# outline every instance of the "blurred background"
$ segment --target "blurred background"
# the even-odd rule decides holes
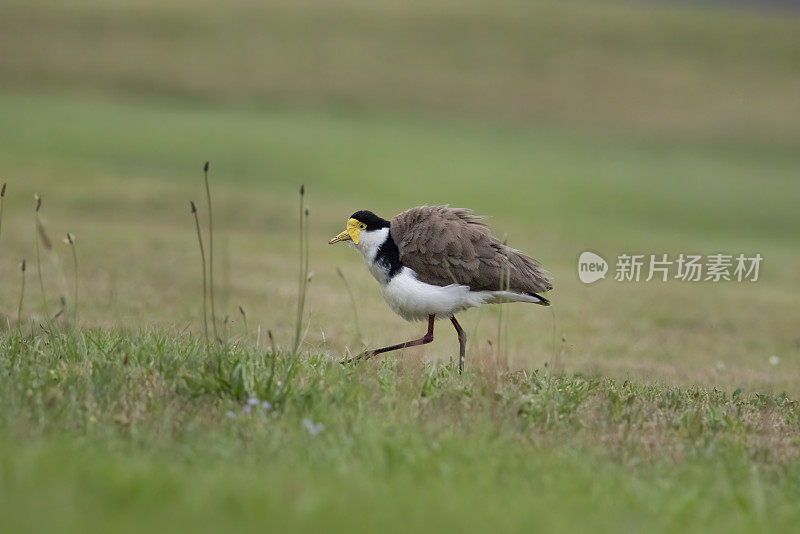
[[[628,2],[270,1],[4,0],[0,13],[0,183],[7,182],[0,248],[0,310],[5,328],[16,320],[22,258],[29,263],[23,318],[41,322],[44,308],[35,267],[34,193],[43,197],[41,214],[54,248],[42,251],[41,270],[50,310],[71,295],[72,260],[63,236],[75,233],[79,269],[79,322],[85,325],[201,333],[201,271],[189,201],[196,201],[205,225],[202,165],[208,159],[214,205],[217,314],[227,337],[263,343],[268,328],[282,345],[291,344],[297,290],[299,186],[305,183],[310,211],[310,283],[304,349],[334,356],[417,337],[425,326],[405,323],[384,305],[378,287],[353,250],[326,245],[354,211],[367,208],[387,218],[413,205],[446,203],[489,215],[495,233],[539,260],[555,275],[552,309],[515,304],[504,315],[509,336],[502,339],[498,307],[469,311],[463,317],[470,336],[468,359],[500,359],[518,367],[553,365],[560,369],[689,384],[718,384],[800,392],[800,246],[800,13],[791,2]],[[587,287],[577,280],[576,261],[583,250],[593,250],[612,262],[619,253],[761,254],[765,258],[758,283],[619,283],[609,279]],[[407,352],[403,358],[449,359],[458,350],[455,335],[443,323],[431,347]],[[355,309],[337,268],[341,269],[354,297]]]

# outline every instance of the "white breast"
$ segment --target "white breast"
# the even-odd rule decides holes
[[[492,296],[490,292],[473,292],[466,286],[453,284],[444,287],[425,283],[419,280],[415,272],[407,267],[403,267],[400,272],[390,279],[383,287],[383,295],[388,305],[397,313],[407,320],[424,320],[433,314],[441,318],[449,317],[468,308],[478,306],[490,300]]]

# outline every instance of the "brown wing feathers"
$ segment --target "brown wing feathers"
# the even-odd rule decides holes
[[[502,244],[482,222],[483,218],[472,214],[471,210],[444,206],[423,206],[410,209],[395,216],[390,222],[390,233],[399,250],[401,262],[416,272],[420,280],[437,285],[445,285],[456,283],[469,286],[474,291],[508,289],[518,292],[532,294],[553,289],[546,273],[535,260]]]

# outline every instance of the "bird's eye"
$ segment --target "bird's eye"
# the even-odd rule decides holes
[[[365,229],[366,227],[366,225],[362,223],[360,226],[361,229]]]

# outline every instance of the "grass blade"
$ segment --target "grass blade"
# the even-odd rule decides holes
[[[304,185],[301,185],[300,192],[299,215],[299,269],[297,309],[295,334],[292,353],[296,355],[301,342],[305,300],[308,280],[308,249],[307,222],[309,213],[305,206],[305,190]]]
[[[72,312],[73,318],[73,323],[76,323],[77,319],[78,299],[78,262],[74,235],[68,232],[66,235],[66,241],[70,246],[72,254],[73,262],[74,285],[73,308]]]
[[[193,201],[190,201],[191,214],[193,214],[195,222],[201,258],[203,295],[203,302],[202,306],[203,310],[203,315],[204,335],[207,348],[208,346],[209,339],[207,313],[207,295],[206,262],[204,248],[196,205]]]
[[[222,342],[217,332],[215,304],[214,291],[214,265],[213,215],[210,188],[208,178],[209,163],[207,160],[204,165],[204,180],[208,210],[209,251],[208,256],[209,290],[211,309],[211,320],[214,336],[217,341]]]
[[[3,183],[2,187],[0,187],[0,231],[2,228],[2,219],[3,211],[4,199],[6,191],[7,184]],[[0,234],[1,236],[1,231]]]
[[[37,193],[34,197],[36,203],[35,206],[35,233],[36,255],[37,272],[42,298],[42,303],[45,317],[49,321],[50,316],[47,304],[46,294],[43,283],[43,279],[41,267],[40,239],[43,240],[45,245],[50,244],[46,241],[47,237],[43,230],[39,214],[42,203],[42,199]]]
[[[21,284],[20,295],[17,312],[17,328],[19,332],[21,322],[21,316],[23,305],[25,289],[25,280],[26,264],[26,260],[23,258],[20,265],[21,273]]]

